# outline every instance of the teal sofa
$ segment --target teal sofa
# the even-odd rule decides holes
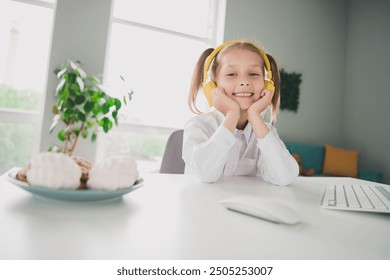
[[[326,176],[322,174],[323,169],[323,165],[325,157],[325,146],[292,142],[284,142],[291,154],[296,153],[301,156],[302,163],[302,167],[306,169],[314,168],[315,172],[315,176]],[[360,179],[382,183],[382,173],[378,172],[371,171],[365,170],[359,167],[358,174],[358,178]]]

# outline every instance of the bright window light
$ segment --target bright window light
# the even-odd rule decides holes
[[[120,154],[132,155],[142,166],[148,166],[149,170],[157,171],[161,160],[167,138],[172,131],[183,127],[192,116],[187,104],[190,83],[195,64],[201,53],[207,48],[221,42],[217,35],[221,33],[217,26],[220,21],[223,0],[169,0],[165,1],[153,0],[114,0],[104,78],[105,83],[109,85],[112,94],[118,97],[123,93],[123,83],[120,77],[125,78],[126,86],[134,91],[133,98],[128,104],[121,120],[119,128],[108,135],[99,136],[97,160]]]
[[[46,84],[51,35],[54,11],[54,0],[44,1],[31,0],[27,1],[18,1],[0,0],[0,7],[0,134],[1,144],[0,174],[15,166],[21,166],[28,162],[30,155],[39,149],[41,113]]]

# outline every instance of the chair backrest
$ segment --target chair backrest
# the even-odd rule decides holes
[[[160,173],[175,174],[184,174],[185,163],[182,157],[183,135],[183,129],[174,131],[169,137],[165,149],[162,160],[160,169]]]

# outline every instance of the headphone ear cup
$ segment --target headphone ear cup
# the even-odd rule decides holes
[[[211,81],[203,85],[203,91],[206,98],[210,107],[212,106],[211,95],[212,90],[215,88],[216,88],[216,86],[215,82]]]
[[[275,92],[275,87],[273,82],[271,81],[266,81],[268,80],[264,81],[264,88],[267,89],[272,90],[270,91]]]

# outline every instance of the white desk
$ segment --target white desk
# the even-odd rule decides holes
[[[326,210],[319,208],[324,182],[344,182],[356,179],[346,178],[297,178],[290,187],[277,187],[263,183],[260,179],[251,177],[225,177],[222,181],[212,184],[203,184],[195,177],[180,175],[144,174],[146,185],[119,200],[104,203],[90,202],[57,202],[40,199],[6,181],[4,176],[0,180],[0,259],[386,259],[390,259],[390,216],[385,214],[366,213]],[[218,203],[222,199],[240,195],[252,195],[278,199],[296,210],[301,215],[301,223],[294,226],[276,224],[227,210]]]

